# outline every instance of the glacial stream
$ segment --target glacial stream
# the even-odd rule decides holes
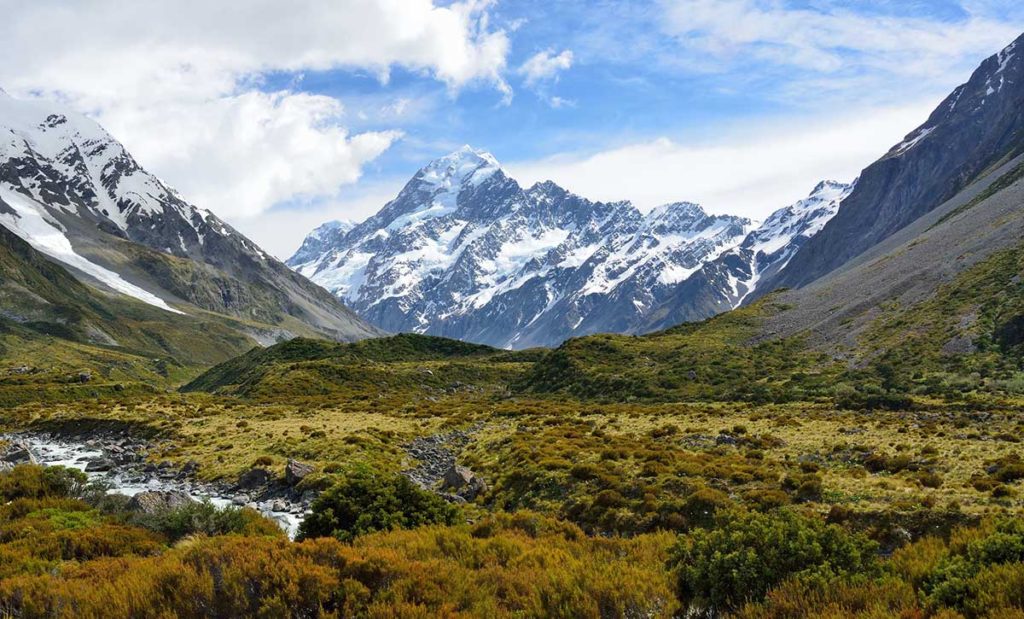
[[[219,508],[238,504],[238,495],[216,485],[206,484],[189,479],[170,479],[146,473],[123,466],[114,466],[108,471],[85,471],[89,462],[106,458],[107,454],[101,448],[89,446],[85,443],[54,438],[43,435],[21,434],[14,436],[0,436],[0,438],[19,442],[27,446],[37,463],[44,466],[63,466],[84,471],[91,481],[103,482],[109,486],[109,492],[132,496],[145,491],[179,491],[187,494],[196,501],[208,501]],[[300,507],[278,499],[253,502],[242,502],[279,524],[288,534],[293,539],[304,516]]]

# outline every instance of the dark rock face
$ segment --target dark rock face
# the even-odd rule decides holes
[[[106,472],[115,468],[116,464],[109,458],[98,458],[89,461],[84,468],[85,472]]]
[[[982,174],[1024,152],[1024,40],[1024,35],[1003,51],[983,62],[967,83],[957,88],[932,114],[928,120],[882,158],[863,171],[856,189],[842,204],[836,217],[800,250],[785,269],[759,288],[760,295],[780,287],[801,287],[834,270],[953,197]]]

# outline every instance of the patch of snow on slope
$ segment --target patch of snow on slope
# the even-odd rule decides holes
[[[892,150],[894,155],[899,155],[903,154],[917,146],[920,142],[929,136],[935,129],[935,127],[928,127],[920,130]]]
[[[366,269],[374,255],[367,252],[351,251],[342,257],[333,268],[324,271],[324,275],[317,280],[320,285],[337,296],[347,301],[356,298],[360,289],[366,278]],[[305,277],[312,277],[315,273],[315,264],[308,273],[299,270]]]
[[[114,290],[166,311],[178,314],[182,312],[169,306],[164,300],[149,292],[124,280],[117,274],[89,261],[75,252],[69,240],[55,222],[51,221],[33,201],[18,193],[5,188],[0,190],[0,197],[16,211],[16,215],[0,214],[0,222],[39,251],[89,275]]]

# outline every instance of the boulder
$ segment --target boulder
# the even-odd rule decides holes
[[[188,494],[178,491],[145,491],[137,494],[131,498],[127,506],[127,510],[149,515],[180,508],[196,502]]]
[[[470,483],[475,474],[468,468],[453,464],[449,468],[443,475],[443,488],[458,490]]]
[[[7,463],[14,464],[18,464],[35,463],[35,460],[28,448],[24,443],[14,442],[7,445],[0,454],[0,460]]]
[[[468,501],[472,501],[480,494],[486,491],[487,487],[486,483],[472,471],[468,468],[453,464],[443,475],[442,490],[454,490],[456,495]]]
[[[285,469],[285,481],[290,486],[296,485],[316,469],[311,465],[291,459],[289,459]]]
[[[266,469],[256,467],[242,474],[238,479],[237,487],[241,489],[254,489],[263,487],[269,485],[272,480],[272,474]]]

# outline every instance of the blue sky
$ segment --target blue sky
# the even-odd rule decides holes
[[[286,257],[313,225],[332,218],[362,219],[379,209],[421,165],[466,143],[491,151],[524,183],[549,178],[593,199],[633,199],[643,210],[671,200],[700,200],[709,210],[760,217],[803,196],[824,176],[848,180],[917,125],[948,91],[968,78],[973,67],[1024,32],[1024,2],[1005,0],[862,1],[786,0],[464,0],[303,0],[288,5],[261,0],[238,12],[195,0],[174,3],[140,0],[131,12],[112,0],[73,4],[42,0],[0,27],[0,48],[10,60],[0,71],[0,85],[16,95],[58,98],[98,119],[148,166],[196,202],[217,212],[279,256]],[[44,46],[37,35],[42,24],[52,35]],[[93,35],[61,37],[61,29]]]

